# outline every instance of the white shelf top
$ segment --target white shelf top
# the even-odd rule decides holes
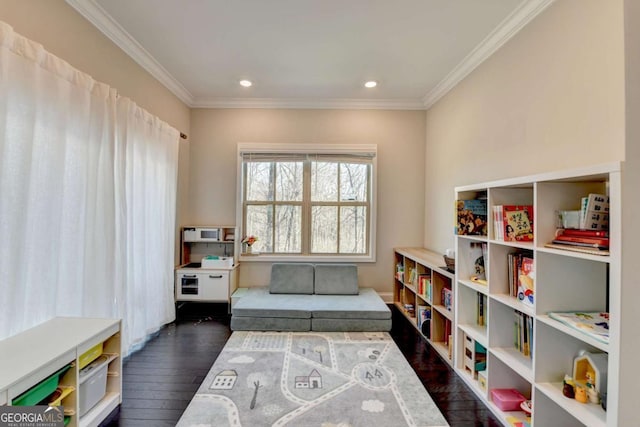
[[[486,295],[488,295],[488,284],[484,285],[474,282],[470,280],[458,280],[459,283],[480,293]]]
[[[414,247],[399,247],[394,249],[395,252],[414,260],[420,264],[424,265],[437,272],[451,279],[454,279],[454,274],[447,270],[444,259],[442,254],[422,248]]]
[[[596,255],[580,252],[558,249],[545,247],[543,246],[539,246],[535,248],[537,252],[541,252],[570,257],[593,261],[607,263],[611,262],[611,255]]]
[[[586,343],[605,352],[609,353],[609,344],[599,341],[585,334],[562,323],[553,319],[547,315],[541,315],[537,316],[537,320],[550,326],[562,332]]]
[[[557,402],[565,410],[579,421],[590,427],[606,427],[606,412],[602,409],[600,405],[588,403],[581,403],[573,399],[566,398],[562,393],[562,383],[540,383],[535,386],[538,389],[553,401]]]
[[[449,320],[452,321],[454,316],[453,312],[446,309],[447,308],[443,305],[432,305],[433,309],[438,312]]]
[[[494,354],[499,359],[506,365],[527,381],[533,383],[534,380],[532,359],[524,355],[514,348],[489,348],[490,353]]]
[[[487,342],[486,330],[486,326],[481,326],[473,324],[459,324],[458,327],[460,329],[476,341],[486,348],[488,347]]]
[[[85,318],[57,317],[4,340],[0,341],[0,389],[8,388],[41,367],[71,351],[107,329],[118,325],[121,320],[115,319]]]
[[[570,182],[592,180],[605,180],[608,174],[621,171],[621,162],[613,162],[609,163],[584,167],[580,168],[539,174],[499,180],[476,184],[455,187],[455,192],[475,191],[498,187],[508,187],[529,186],[535,182],[565,181]]]
[[[524,242],[510,241],[496,240],[492,239],[489,243],[510,247],[533,251],[534,249],[534,243],[532,242]]]
[[[490,298],[532,317],[535,317],[535,311],[533,307],[526,305],[521,302],[516,298],[510,295],[504,294],[491,294]]]

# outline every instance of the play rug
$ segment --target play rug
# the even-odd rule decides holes
[[[423,427],[448,426],[446,421],[400,351],[387,333],[290,333],[237,331],[233,333],[196,394],[179,421],[178,426],[183,427],[263,426],[328,427],[418,426]]]

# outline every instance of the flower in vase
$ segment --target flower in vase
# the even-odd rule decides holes
[[[258,242],[258,238],[256,236],[250,235],[251,236],[246,236],[242,239],[242,243],[246,243],[250,248],[257,240]]]

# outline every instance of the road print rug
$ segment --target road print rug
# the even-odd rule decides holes
[[[427,427],[448,426],[447,422],[396,345],[387,333],[356,332],[348,333],[289,333],[236,331],[232,335],[178,423],[178,427],[252,427],[267,426],[310,427],[339,427],[406,426]]]

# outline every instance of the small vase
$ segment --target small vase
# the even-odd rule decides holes
[[[248,254],[252,254],[252,247],[251,245],[247,245],[246,252]]]

